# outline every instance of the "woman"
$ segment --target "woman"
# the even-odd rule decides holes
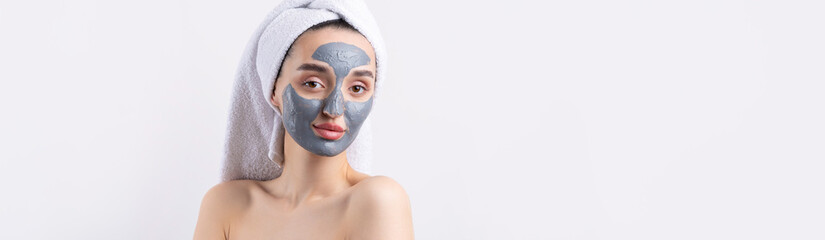
[[[287,1],[274,10],[261,26],[247,48],[247,58],[241,65],[230,118],[224,181],[210,189],[203,198],[194,239],[413,239],[409,199],[401,186],[388,177],[367,175],[354,169],[350,162],[366,154],[362,148],[355,149],[353,144],[368,144],[358,132],[369,129],[364,123],[368,117],[382,73],[383,51],[375,25],[362,3],[351,1]],[[264,88],[263,95],[258,92],[251,88]],[[267,123],[276,125],[267,128]]]

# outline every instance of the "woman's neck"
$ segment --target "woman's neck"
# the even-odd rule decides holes
[[[336,156],[329,157],[317,155],[307,151],[299,145],[285,132],[284,143],[284,161],[282,174],[277,178],[272,181],[272,186],[275,193],[287,199],[293,207],[297,206],[308,200],[312,200],[329,196],[341,191],[351,186],[349,179],[353,171],[348,162],[346,156],[346,151]]]

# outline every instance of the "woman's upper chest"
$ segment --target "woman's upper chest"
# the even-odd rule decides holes
[[[229,239],[344,239],[346,235],[348,200],[348,196],[342,195],[303,203],[298,206],[291,206],[285,199],[265,198],[253,198],[247,210],[236,218],[230,220]]]

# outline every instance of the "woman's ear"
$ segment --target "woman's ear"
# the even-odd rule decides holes
[[[273,90],[273,93],[270,99],[270,102],[275,106],[279,108],[281,107],[279,99],[277,97],[277,91]]]

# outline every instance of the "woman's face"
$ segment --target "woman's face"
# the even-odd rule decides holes
[[[344,151],[354,140],[361,125],[368,115],[371,109],[375,83],[376,67],[374,51],[367,39],[357,32],[341,29],[325,28],[319,30],[307,32],[297,39],[292,47],[292,51],[283,63],[271,101],[281,111],[285,128],[290,136],[305,149],[316,154],[326,156],[335,156]]]

